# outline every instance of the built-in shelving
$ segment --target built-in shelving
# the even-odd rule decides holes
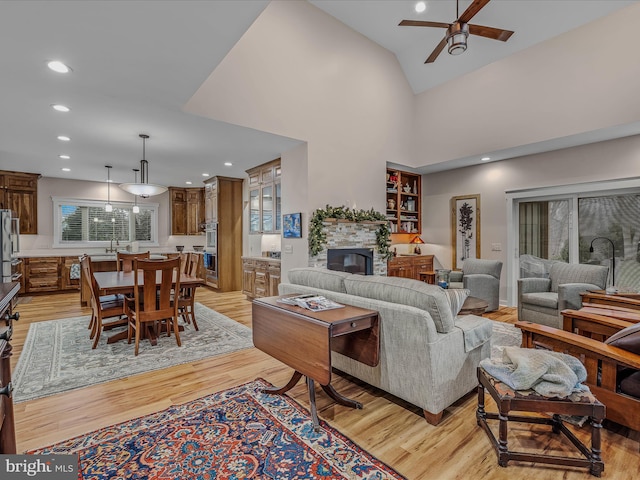
[[[386,178],[386,196],[387,202],[386,217],[389,222],[391,233],[412,233],[417,234],[421,233],[421,175],[394,169],[387,169]]]

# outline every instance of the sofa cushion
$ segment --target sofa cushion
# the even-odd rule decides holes
[[[617,332],[606,340],[605,343],[625,350],[636,354],[640,354],[640,323],[636,323]]]
[[[445,293],[450,306],[453,317],[456,317],[460,311],[466,299],[470,294],[470,291],[467,289],[446,289]]]
[[[532,293],[522,294],[522,303],[525,304],[535,305],[547,308],[556,309],[558,308],[558,294],[555,292],[538,292],[536,293]]]
[[[549,278],[551,279],[551,292],[558,292],[558,285],[570,283],[580,283],[596,285],[602,289],[605,289],[608,272],[608,268],[600,265],[576,264],[570,264],[562,262],[557,262],[551,266]]]
[[[346,293],[344,279],[353,275],[351,273],[331,270],[325,268],[305,267],[295,268],[288,271],[287,275],[290,283],[305,286],[342,293]]]
[[[454,329],[454,317],[451,312],[451,308],[443,289],[437,286],[428,284],[420,281],[398,277],[353,275],[344,279],[344,285],[348,294],[394,303],[411,306],[427,311],[433,320],[439,333],[448,333]]]

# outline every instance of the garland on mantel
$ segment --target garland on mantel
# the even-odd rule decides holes
[[[340,220],[345,220],[353,222],[371,222],[380,223],[376,232],[376,243],[378,251],[383,258],[387,259],[392,256],[389,248],[390,242],[390,230],[385,215],[372,209],[367,211],[365,210],[353,210],[345,206],[335,207],[326,204],[326,209],[319,209],[315,210],[311,218],[310,223],[308,243],[311,256],[315,256],[321,252],[326,241],[326,236],[323,223],[333,219]]]

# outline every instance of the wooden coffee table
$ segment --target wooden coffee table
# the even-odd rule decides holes
[[[478,315],[482,316],[488,306],[488,302],[482,299],[470,296],[466,298],[458,315]]]

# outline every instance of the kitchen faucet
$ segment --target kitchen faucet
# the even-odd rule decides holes
[[[119,240],[112,238],[110,241],[110,247],[109,247],[105,249],[106,253],[116,253],[119,249]],[[130,251],[131,251],[131,245],[126,245],[123,250]],[[113,243],[115,239],[116,245],[114,249]]]

